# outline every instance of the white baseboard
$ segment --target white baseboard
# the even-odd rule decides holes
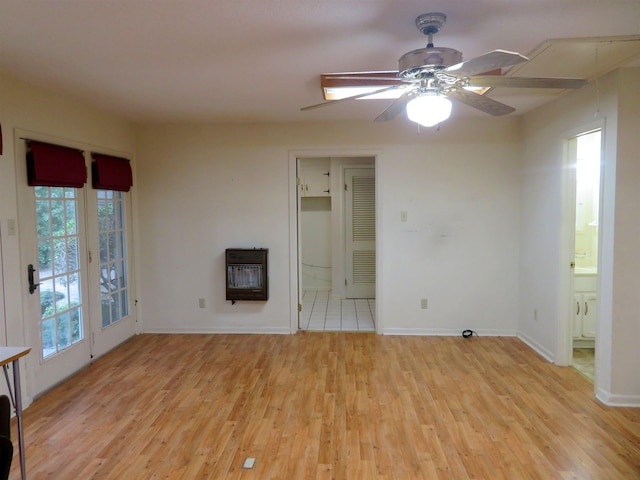
[[[211,327],[207,328],[195,327],[183,327],[179,328],[175,327],[157,327],[143,332],[141,333],[154,334],[288,334],[295,333],[284,327],[263,327],[259,328],[251,327],[236,327],[223,326],[219,327]]]
[[[517,337],[527,345],[550,362],[554,364],[555,357],[552,352],[547,349],[540,344],[529,337],[522,334],[518,334]]]
[[[615,407],[640,407],[640,396],[636,395],[624,395],[612,394],[600,388],[597,387],[595,395],[597,399],[603,403],[608,406]]]
[[[387,328],[382,331],[382,335],[429,336],[462,336],[463,329],[421,328],[415,329],[393,328]],[[516,336],[516,330],[508,330],[478,329],[473,332],[479,336],[487,336],[491,337],[500,336]]]

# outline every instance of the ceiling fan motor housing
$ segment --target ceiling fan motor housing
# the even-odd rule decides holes
[[[424,78],[432,76],[433,72],[438,71],[461,62],[462,60],[462,52],[450,48],[428,47],[427,48],[417,49],[404,54],[399,60],[399,77],[404,78]]]

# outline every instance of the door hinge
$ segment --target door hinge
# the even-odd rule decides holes
[[[92,263],[92,255],[91,251],[88,251],[88,259],[89,263]]]
[[[347,286],[347,281],[346,277],[344,282],[345,286]]]
[[[298,312],[302,312],[302,304],[298,304]]]
[[[300,177],[296,177],[296,185],[299,185],[297,186],[301,185],[301,182]]]
[[[345,182],[344,186],[344,190],[347,191],[348,191],[348,186]]]

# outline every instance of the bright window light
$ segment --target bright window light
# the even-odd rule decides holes
[[[336,100],[362,94],[371,93],[388,87],[391,85],[385,85],[381,86],[359,87],[325,87],[325,98],[328,100]],[[376,94],[368,95],[359,99],[397,99],[404,93],[407,87],[405,86],[399,86],[398,88],[389,90]]]

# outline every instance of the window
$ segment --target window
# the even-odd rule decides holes
[[[82,301],[80,276],[78,219],[77,210],[77,189],[68,187],[49,187],[39,186],[34,188],[36,207],[38,250],[38,265],[40,285],[42,356],[46,358],[62,350],[83,339],[84,335],[82,324]]]
[[[127,272],[127,259],[125,209],[125,194],[119,191],[107,190],[96,190],[97,198],[100,256],[99,260],[101,305],[102,315],[102,327],[106,328],[129,314],[129,294]]]

